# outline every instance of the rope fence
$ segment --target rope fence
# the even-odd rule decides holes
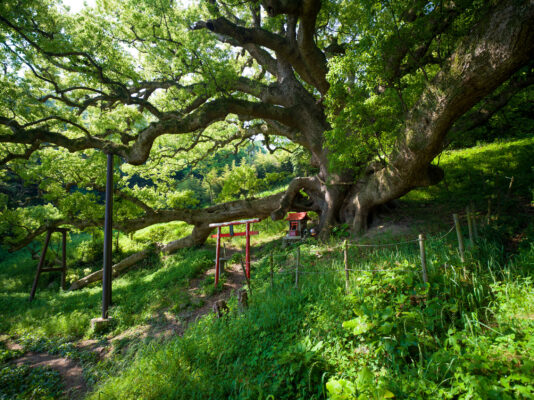
[[[376,248],[389,247],[396,246],[404,244],[414,243],[418,241],[417,239],[413,240],[412,240],[394,243],[376,244],[350,244],[349,247],[370,248]]]
[[[418,243],[420,252],[420,269],[423,282],[428,284],[428,278],[425,243],[430,242],[438,242],[444,240],[456,230],[458,243],[458,253],[462,264],[465,263],[465,247],[460,222],[459,214],[453,214],[453,219],[454,223],[448,231],[440,236],[427,238],[424,234],[420,234],[417,239],[401,241],[392,243],[374,244],[368,244],[348,243],[347,239],[343,243],[333,247],[332,250],[343,250],[343,264],[344,268],[335,268],[320,270],[303,270],[301,264],[300,247],[296,247],[295,262],[295,266],[277,271],[274,270],[274,258],[275,254],[270,254],[270,275],[271,287],[274,287],[274,275],[284,275],[291,274],[295,275],[295,288],[299,287],[299,276],[305,274],[325,274],[345,272],[345,285],[347,292],[349,289],[350,272],[413,272],[418,268],[402,268],[376,269],[350,268],[349,264],[348,253],[348,248],[383,248]],[[466,207],[466,215],[470,244],[475,243],[478,238],[478,228],[476,219],[471,207]],[[283,255],[287,257],[287,252]]]

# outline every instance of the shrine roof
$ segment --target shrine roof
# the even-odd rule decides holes
[[[299,212],[297,213],[289,213],[287,218],[286,219],[286,220],[291,221],[297,221],[309,219],[306,212]]]

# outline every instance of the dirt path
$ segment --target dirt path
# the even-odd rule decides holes
[[[199,307],[181,312],[177,316],[167,310],[160,310],[153,318],[154,323],[134,327],[114,337],[108,339],[106,344],[95,340],[84,340],[77,344],[78,349],[96,352],[101,359],[111,356],[110,349],[114,343],[118,343],[122,340],[153,338],[165,340],[177,335],[183,335],[188,325],[205,315],[213,312],[213,306],[217,300],[227,300],[244,285],[245,281],[241,264],[226,265],[224,276],[224,283],[220,291],[214,295],[209,296],[202,294],[201,285],[204,280],[215,275],[215,268],[208,269],[202,276],[190,281],[188,292],[193,304],[203,304]],[[67,358],[44,353],[28,352],[10,362],[16,366],[27,365],[31,367],[49,367],[59,372],[65,387],[65,395],[70,399],[79,399],[83,398],[88,389],[83,376],[83,369],[74,361]],[[12,350],[24,350],[21,346],[8,340],[7,347]],[[227,249],[227,257],[229,258],[238,250],[232,249]]]
[[[64,394],[70,399],[82,399],[87,390],[87,386],[83,377],[83,369],[74,361],[64,357],[43,353],[28,352],[23,355],[11,361],[10,363],[19,366],[26,365],[32,367],[48,367],[60,373],[65,389]],[[7,340],[6,346],[9,350],[18,351],[23,350],[22,346]]]
[[[233,293],[236,293],[245,283],[245,278],[240,264],[235,264],[231,265],[227,265],[224,273],[225,281],[220,292],[214,295],[209,297],[202,295],[197,295],[196,293],[199,289],[199,284],[208,276],[215,275],[215,268],[208,270],[203,278],[198,278],[192,281],[189,290],[190,295],[199,299],[205,303],[199,308],[190,312],[182,313],[181,317],[185,319],[188,323],[196,321],[200,317],[214,311],[213,310],[213,305],[219,300],[223,300],[227,301]]]
[[[203,316],[213,312],[213,305],[219,300],[227,300],[245,284],[245,278],[240,264],[226,264],[223,276],[224,283],[219,291],[210,297],[202,293],[202,283],[210,277],[215,275],[215,267],[211,268],[198,277],[191,280],[187,289],[192,305],[200,305],[196,308],[190,308],[181,312],[176,315],[168,310],[159,310],[150,323],[131,328],[121,334],[109,339],[111,344],[117,344],[125,350],[127,346],[120,346],[120,342],[126,342],[137,339],[142,339],[151,338],[161,340],[167,340],[176,335],[180,336],[183,335],[189,324],[194,322]],[[229,258],[239,250],[227,247],[226,252],[226,257]]]
[[[164,340],[168,339],[175,335],[183,335],[188,325],[205,315],[213,312],[213,305],[219,300],[227,300],[244,285],[245,280],[240,263],[225,266],[224,277],[224,283],[219,292],[211,296],[202,294],[202,282],[211,276],[215,276],[215,267],[208,270],[201,276],[190,281],[188,292],[192,304],[201,304],[198,308],[194,308],[182,311],[176,315],[166,310],[161,310],[153,317],[153,323],[134,327],[110,339],[111,343],[135,338],[144,339],[149,337]],[[227,257],[230,258],[237,250],[231,249],[227,249]]]

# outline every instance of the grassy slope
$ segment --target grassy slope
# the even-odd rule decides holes
[[[250,311],[238,316],[234,299],[231,305],[232,317],[224,322],[205,317],[183,335],[163,345],[154,343],[142,346],[134,359],[122,364],[119,360],[97,372],[103,378],[92,397],[123,398],[267,398],[270,393],[277,398],[324,398],[326,382],[331,398],[381,398],[393,394],[398,398],[518,398],[532,394],[532,373],[534,293],[529,275],[534,264],[534,249],[526,238],[532,239],[533,225],[517,215],[517,199],[532,199],[534,139],[516,142],[504,143],[444,154],[439,163],[447,171],[447,183],[410,193],[390,219],[421,223],[412,231],[441,232],[450,225],[450,212],[459,210],[472,201],[478,210],[487,207],[487,197],[492,197],[493,210],[497,205],[500,217],[481,233],[485,239],[470,251],[466,268],[459,263],[452,235],[440,241],[435,234],[427,244],[431,290],[422,284],[419,273],[418,250],[413,244],[377,251],[349,249],[352,268],[386,271],[352,271],[349,294],[343,291],[342,255],[336,240],[326,246],[311,242],[301,246],[304,273],[300,278],[300,290],[294,290],[293,273],[283,273],[294,265],[294,250],[281,250],[280,241],[270,241],[286,224],[262,221],[260,242],[265,244],[255,253],[259,259],[253,270],[253,293]],[[98,315],[100,293],[97,287],[74,293],[57,293],[57,289],[41,290],[34,305],[27,305],[27,291],[34,265],[21,255],[0,265],[2,320],[0,330],[15,336],[27,334],[82,337],[90,335],[87,320]],[[211,264],[212,250],[190,250],[165,260],[166,269],[156,269],[156,259],[149,267],[127,275],[116,282],[114,317],[120,321],[116,332],[146,321],[159,309],[178,310],[185,301],[182,290],[188,279]],[[511,258],[504,257],[503,241],[520,232],[524,235],[506,248],[517,253]],[[269,285],[269,254],[273,254],[277,272],[274,290]],[[508,196],[507,177],[515,176],[512,195]]]

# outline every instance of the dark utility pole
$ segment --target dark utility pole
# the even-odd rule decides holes
[[[103,258],[103,266],[102,309],[102,319],[108,319],[108,309],[112,301],[112,248],[112,221],[113,199],[113,154],[109,153],[107,156],[107,171],[106,184],[105,207],[104,243]]]

